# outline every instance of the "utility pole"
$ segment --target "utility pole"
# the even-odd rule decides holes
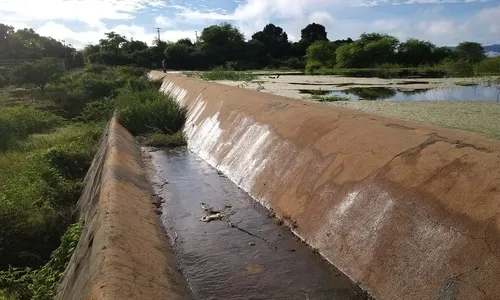
[[[159,43],[160,41],[160,32],[161,28],[156,28],[157,32],[157,39]]]
[[[196,38],[195,43],[199,42],[198,41],[198,35],[196,30],[195,32],[195,36]]]

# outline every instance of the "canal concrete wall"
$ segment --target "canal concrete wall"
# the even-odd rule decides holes
[[[66,300],[75,299],[97,299],[101,300],[116,299],[165,299],[170,300],[187,299],[182,277],[177,271],[174,255],[169,247],[166,235],[162,230],[159,219],[155,213],[151,187],[147,179],[141,157],[140,148],[131,134],[114,119],[110,123],[103,136],[100,147],[85,180],[85,187],[77,206],[79,218],[84,222],[84,228],[77,246],[59,286],[56,299]]]
[[[288,224],[293,232],[378,299],[500,299],[500,174],[500,143],[467,133],[428,126],[273,95],[174,75],[152,72],[150,78],[163,80],[162,90],[172,95],[187,112],[185,131],[191,150],[217,168]]]

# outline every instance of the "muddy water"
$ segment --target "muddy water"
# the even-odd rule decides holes
[[[286,299],[290,300],[319,299],[364,299],[359,290],[347,277],[324,261],[308,247],[293,237],[291,233],[269,216],[266,210],[228,179],[219,173],[204,161],[184,148],[150,152],[151,169],[153,168],[155,188],[159,196],[164,202],[161,208],[161,219],[170,237],[180,265],[195,299]],[[206,214],[201,207],[202,202],[207,203],[224,215],[224,219],[206,223],[199,220]]]

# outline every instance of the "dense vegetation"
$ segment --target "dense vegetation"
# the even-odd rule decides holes
[[[8,84],[13,84],[0,91],[0,194],[0,299],[52,299],[56,285],[77,242],[81,224],[70,226],[74,221],[73,210],[83,187],[83,179],[91,163],[105,124],[115,111],[119,119],[132,133],[143,135],[142,140],[161,145],[179,145],[185,142],[179,130],[184,121],[184,114],[173,99],[160,93],[158,83],[149,81],[145,75],[146,70],[135,67],[113,67],[98,65],[90,65],[85,68],[68,72],[62,68],[60,62],[51,58],[42,58],[15,65],[9,71]],[[40,68],[45,71],[38,73],[33,71]]]
[[[81,66],[85,63],[113,66],[130,65],[145,68],[161,68],[161,62],[165,57],[168,69],[183,70],[210,70],[217,67],[219,78],[222,70],[243,70],[268,68],[293,69],[303,69],[312,74],[335,74],[365,76],[408,76],[412,75],[435,76],[460,76],[485,75],[499,72],[499,58],[486,58],[482,45],[472,42],[463,42],[454,48],[437,46],[429,42],[411,38],[405,41],[401,41],[391,35],[376,33],[364,33],[356,40],[350,39],[329,41],[325,27],[315,23],[310,24],[301,30],[300,40],[291,43],[286,32],[280,27],[270,23],[246,40],[239,29],[227,23],[206,27],[196,41],[185,38],[172,43],[157,40],[152,47],[141,41],[128,39],[114,32],[109,33],[96,44],[87,46],[80,52],[50,38],[40,37],[30,29],[15,30],[11,27],[0,24],[0,58],[37,58],[49,56],[65,60],[67,66]],[[0,85],[5,84],[6,78],[0,71]]]

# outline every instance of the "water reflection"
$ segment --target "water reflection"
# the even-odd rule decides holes
[[[474,86],[464,86],[449,88],[421,89],[413,90],[399,90],[390,88],[378,87],[372,87],[352,88],[340,91],[333,91],[328,94],[330,96],[346,97],[352,100],[378,100],[401,101],[438,101],[442,100],[455,101],[499,101],[500,97],[500,87],[480,85],[476,85]]]

